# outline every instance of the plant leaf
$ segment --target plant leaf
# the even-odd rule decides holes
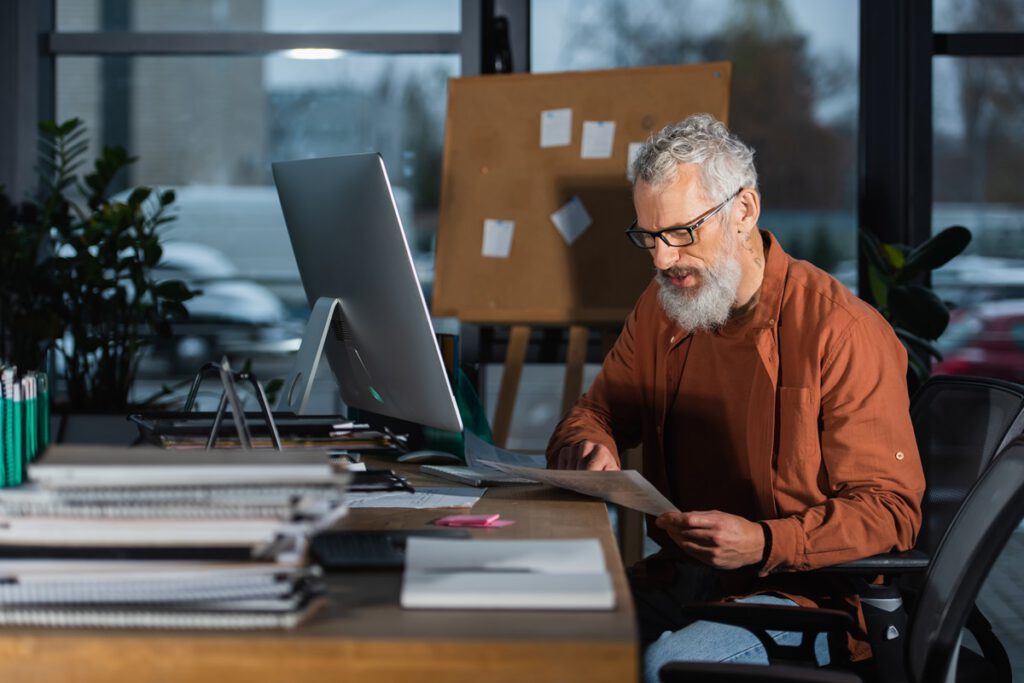
[[[949,323],[949,312],[941,300],[931,289],[917,285],[895,286],[889,290],[889,302],[893,325],[905,328],[908,332],[927,340],[936,340],[942,333]]]
[[[904,266],[906,255],[905,255],[907,248],[901,245],[882,243],[880,246],[881,253],[893,271],[900,271]]]
[[[889,288],[890,284],[873,263],[869,263],[867,267],[869,288],[876,307],[888,320],[889,317]]]
[[[941,361],[943,357],[937,346],[930,341],[922,338],[902,328],[896,327],[894,330],[896,334],[910,354],[911,349],[918,355],[924,357],[931,357]]]
[[[188,287],[185,282],[178,280],[165,280],[155,285],[154,290],[155,295],[170,302],[180,303],[195,296],[195,292]]]
[[[971,232],[963,226],[951,226],[934,235],[916,248],[907,257],[905,267],[907,277],[912,278],[924,273],[941,267],[965,250],[972,238]]]
[[[862,228],[859,232],[859,239],[860,251],[867,259],[871,265],[874,265],[880,274],[889,274],[891,270],[890,264],[881,256],[881,244],[875,235]]]

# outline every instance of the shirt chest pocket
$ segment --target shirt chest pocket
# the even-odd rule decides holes
[[[777,425],[774,463],[777,476],[788,484],[801,485],[816,482],[818,473],[821,466],[819,417],[820,409],[818,396],[811,388],[801,387],[779,387],[777,411],[776,413]]]

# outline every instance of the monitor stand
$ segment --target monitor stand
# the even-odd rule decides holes
[[[328,336],[331,332],[332,322],[338,317],[339,329],[343,330],[344,326],[343,306],[340,298],[321,297],[316,302],[310,314],[297,356],[290,373],[286,376],[277,405],[278,411],[290,411],[297,415],[304,414],[319,364],[323,357]]]

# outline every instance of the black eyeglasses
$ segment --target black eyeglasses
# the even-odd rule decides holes
[[[695,243],[695,230],[718,213],[744,189],[740,188],[726,200],[714,207],[690,224],[671,227],[658,231],[649,231],[638,228],[636,220],[625,230],[625,234],[636,247],[648,250],[655,249],[655,238],[659,238],[670,247],[684,247]]]

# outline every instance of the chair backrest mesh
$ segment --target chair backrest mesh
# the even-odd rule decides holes
[[[1024,515],[1024,437],[1015,441],[995,459],[964,500],[933,555],[910,625],[907,647],[907,661],[914,681],[944,681],[962,629],[989,571]]]
[[[983,378],[936,376],[925,383],[915,395],[911,405],[911,414],[927,480],[924,508],[924,522],[917,548],[931,554],[966,494],[997,453],[1024,430],[1024,387],[1012,383]]]

